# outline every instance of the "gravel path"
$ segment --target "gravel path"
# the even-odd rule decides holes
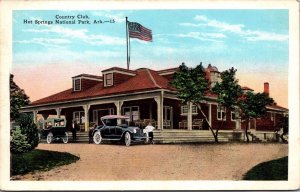
[[[86,181],[109,180],[241,180],[244,174],[254,166],[262,162],[287,156],[288,152],[288,145],[284,144],[245,144],[229,143],[227,144],[201,144],[151,145],[137,145],[126,147],[122,145],[106,144],[97,145],[93,144],[39,144],[38,149],[42,149],[72,153],[80,157],[80,160],[75,163],[68,165],[59,167],[46,172],[40,172],[27,174],[23,176],[18,176],[14,179],[31,180],[36,180],[59,181],[66,180],[73,181],[82,180]]]

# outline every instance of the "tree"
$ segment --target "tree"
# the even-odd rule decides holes
[[[19,115],[21,116],[17,119],[17,124],[19,125],[11,129],[11,152],[14,153],[20,153],[27,152],[33,149],[37,146],[39,141],[38,134],[38,130],[36,125],[33,121],[33,116],[34,115],[30,114],[23,113]]]
[[[239,99],[238,104],[239,107],[241,111],[241,119],[247,122],[246,125],[245,129],[245,133],[247,140],[248,143],[249,141],[248,130],[248,126],[247,126],[251,118],[258,118],[263,116],[266,112],[267,111],[266,106],[271,104],[275,101],[273,99],[268,96],[268,94],[264,93],[254,93],[249,91]]]
[[[206,74],[201,61],[201,63],[194,68],[188,68],[183,62],[179,67],[179,71],[174,74],[173,79],[170,84],[177,89],[177,95],[182,101],[185,104],[189,102],[194,103],[199,109],[206,121],[216,141],[217,141],[216,135],[215,134],[209,122],[207,117],[203,111],[200,103],[205,99],[205,95],[209,90],[208,85],[208,81],[206,78]]]
[[[241,97],[242,93],[242,91],[241,87],[238,83],[238,81],[235,77],[236,72],[237,70],[232,67],[232,68],[222,72],[221,75],[221,82],[217,82],[215,86],[211,90],[218,95],[217,101],[219,105],[219,107],[224,108],[226,109],[224,110],[230,110],[235,109],[233,108],[237,106],[237,102],[240,97]],[[216,130],[216,136],[218,139],[218,132],[223,126],[224,120],[224,116],[222,116],[222,120],[220,125]]]
[[[13,80],[14,75],[10,74],[10,120],[12,121],[16,120],[19,116],[19,110],[21,107],[30,103],[29,97],[25,94],[25,91],[18,86]]]

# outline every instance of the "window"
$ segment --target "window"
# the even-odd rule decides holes
[[[127,107],[123,107],[123,115],[126,115],[124,116],[129,117],[129,121],[135,121],[140,119],[139,112],[139,107],[137,106],[131,106]]]
[[[221,82],[220,75],[220,74],[215,72],[211,72],[211,80],[210,78],[211,84],[211,88],[213,88],[216,84],[217,82]]]
[[[236,121],[236,113],[233,111],[231,111],[231,121]]]
[[[73,90],[76,91],[80,91],[81,89],[81,79],[74,79],[73,82]]]
[[[189,106],[185,105],[181,107],[181,115],[187,115],[188,113],[188,107]],[[192,105],[192,115],[194,115],[198,114],[197,110],[197,106],[196,105]]]
[[[275,117],[275,113],[271,113],[271,121],[274,121]]]
[[[85,120],[84,111],[77,111],[73,112],[73,121],[74,119],[76,123],[79,124],[84,124],[85,122]]]
[[[104,85],[107,86],[112,86],[113,84],[113,73],[107,73],[109,74],[105,74],[104,77]]]
[[[226,111],[225,107],[218,106],[217,111],[217,119],[220,120],[224,120],[225,122],[226,118]]]

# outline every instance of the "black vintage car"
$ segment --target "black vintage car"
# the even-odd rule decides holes
[[[66,120],[63,118],[49,118],[43,122],[44,124],[44,128],[40,131],[39,136],[41,138],[45,138],[48,144],[49,144],[54,141],[58,140],[62,140],[64,144],[65,143],[68,143],[68,135],[66,127]]]
[[[115,115],[109,115],[107,116],[102,116],[101,120],[103,124],[102,126],[98,126],[93,130],[92,135],[94,143],[99,144],[103,141],[122,141],[124,142],[126,146],[130,146],[133,142],[146,142],[150,139],[145,132],[145,130],[138,128],[140,127],[133,126],[129,126],[128,123],[128,117]]]

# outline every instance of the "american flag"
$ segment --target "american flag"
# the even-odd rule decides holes
[[[148,29],[147,28],[142,26],[141,24],[134,22],[128,22],[128,25],[129,37],[134,38],[141,39],[139,40],[150,41],[151,43],[152,39],[152,31]]]

